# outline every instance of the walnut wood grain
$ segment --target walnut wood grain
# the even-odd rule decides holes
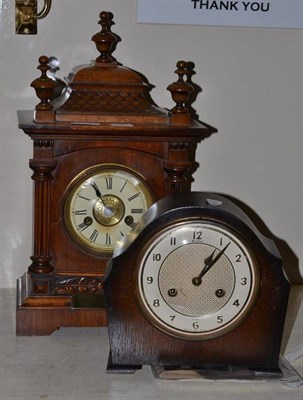
[[[157,106],[150,96],[152,86],[142,74],[124,66],[112,56],[120,37],[111,31],[114,16],[109,12],[100,12],[101,31],[92,37],[100,54],[94,61],[77,67],[72,70],[60,96],[56,92],[57,72],[54,80],[47,75],[52,60],[45,56],[39,58],[39,69],[42,75],[31,83],[40,101],[35,111],[18,111],[19,128],[33,141],[33,155],[29,166],[34,172],[34,229],[32,262],[24,278],[20,280],[20,291],[23,295],[17,309],[17,329],[20,334],[38,334],[43,330],[40,319],[54,319],[55,323],[49,322],[48,332],[52,327],[74,325],[85,326],[94,325],[93,317],[104,324],[104,310],[91,311],[91,317],[86,319],[84,310],[75,310],[73,301],[77,291],[102,293],[102,281],[109,256],[103,257],[89,253],[79,247],[69,235],[64,222],[64,202],[72,188],[72,183],[85,169],[105,163],[119,164],[142,175],[156,200],[170,194],[191,190],[192,175],[196,168],[195,153],[197,144],[214,133],[216,129],[204,123],[191,119],[184,104],[192,87],[184,81],[185,63],[178,64],[179,82],[172,86],[172,95],[177,101],[176,109],[172,111]],[[62,296],[67,296],[64,311],[62,307]],[[182,116],[174,120],[173,115]]]

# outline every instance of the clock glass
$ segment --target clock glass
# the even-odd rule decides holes
[[[188,340],[202,340],[220,336],[236,328],[246,317],[254,306],[259,286],[259,269],[257,263],[248,246],[242,241],[240,237],[223,226],[208,222],[200,221],[187,221],[176,223],[162,232],[150,241],[138,270],[138,291],[141,307],[146,317],[158,328],[168,334]]]
[[[84,171],[77,177],[73,181],[68,189],[66,198],[64,202],[64,220],[67,231],[71,238],[83,249],[91,253],[98,255],[107,255],[112,253],[116,242],[125,236],[130,229],[134,227],[144,212],[153,204],[155,200],[152,192],[142,176],[132,170],[126,168],[115,164],[104,164],[92,167]]]

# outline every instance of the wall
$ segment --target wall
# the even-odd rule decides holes
[[[16,278],[26,271],[30,261],[31,250],[32,188],[28,161],[32,153],[31,141],[17,126],[16,109],[32,109],[38,101],[29,83],[39,75],[36,69],[38,57],[43,54],[59,57],[61,64],[60,77],[66,76],[74,66],[88,62],[96,57],[97,53],[90,39],[93,34],[99,31],[98,18],[100,10],[108,10],[114,12],[116,24],[112,30],[122,37],[115,54],[120,62],[143,73],[156,88],[152,92],[154,100],[161,106],[170,108],[173,104],[166,88],[176,77],[174,72],[176,60],[182,59],[194,61],[196,74],[193,79],[203,90],[198,96],[194,106],[200,119],[216,127],[219,131],[198,146],[197,157],[200,166],[195,175],[194,190],[214,191],[234,197],[255,215],[277,240],[288,274],[293,282],[302,282],[303,205],[302,108],[303,90],[303,30],[163,25],[136,24],[136,0],[54,0],[50,15],[38,24],[39,33],[35,36],[15,36],[14,31],[14,2],[10,0],[0,0],[1,8],[1,75],[0,79],[1,113],[1,142],[0,251],[0,283],[2,287],[14,287]]]

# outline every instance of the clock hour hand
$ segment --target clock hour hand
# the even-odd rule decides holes
[[[211,259],[209,263],[206,265],[204,267],[199,275],[199,278],[202,278],[211,268],[221,257],[230,244],[230,241],[217,255],[214,259]],[[213,252],[212,256],[214,254]]]
[[[214,252],[215,254],[216,249],[213,251],[211,255],[207,257],[204,261],[204,266],[202,270],[198,276],[193,278],[192,281],[192,283],[196,286],[200,286],[202,282],[202,278],[215,264],[221,257],[230,244],[230,241],[216,256],[215,258],[214,256]]]
[[[111,217],[114,213],[112,209],[106,206],[106,205],[102,197],[102,195],[96,183],[94,181],[89,184],[92,186],[95,191],[97,196],[101,201],[103,207],[104,215],[107,217]]]

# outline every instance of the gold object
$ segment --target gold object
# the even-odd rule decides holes
[[[66,230],[68,234],[77,245],[87,252],[102,256],[112,252],[116,242],[125,236],[136,224],[144,213],[154,202],[154,198],[151,190],[143,177],[134,171],[118,164],[100,164],[85,170],[71,182],[67,190],[66,197],[64,203],[64,218]]]
[[[37,12],[38,8],[38,0],[15,0],[15,10],[16,14],[15,29],[15,34],[21,34],[30,35],[37,34],[37,20],[45,18],[49,14],[52,4],[52,0],[44,0],[44,4],[42,10],[39,12]]]

